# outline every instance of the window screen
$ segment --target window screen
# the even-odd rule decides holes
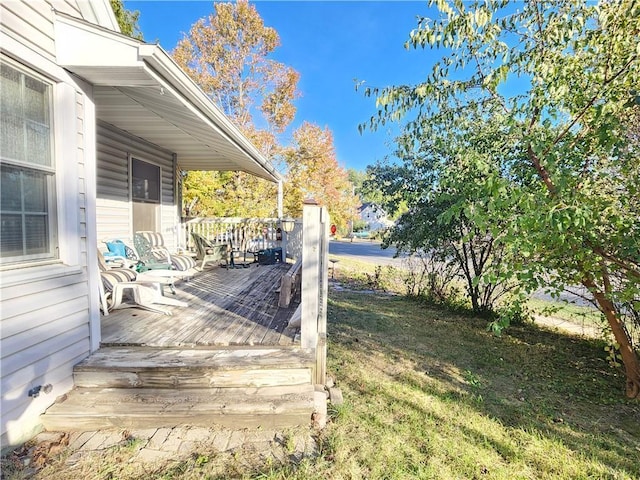
[[[160,203],[160,167],[134,158],[132,160],[132,195],[134,200],[147,202]]]

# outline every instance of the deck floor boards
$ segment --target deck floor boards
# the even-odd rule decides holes
[[[169,307],[173,314],[169,316],[136,308],[119,309],[102,318],[102,345],[143,345],[161,347],[183,347],[245,345],[294,345],[297,331],[287,328],[289,320],[299,304],[299,299],[286,308],[278,307],[278,292],[281,277],[291,265],[277,264],[268,266],[252,266],[248,268],[228,270],[220,267],[214,267],[196,275],[192,280],[177,283],[175,298],[187,302],[189,307]]]

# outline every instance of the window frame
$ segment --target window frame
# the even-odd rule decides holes
[[[19,159],[4,157],[0,150],[0,162],[1,166],[19,170],[23,179],[25,174],[32,172],[43,175],[45,183],[46,192],[44,196],[46,216],[48,250],[43,253],[24,253],[19,255],[5,256],[0,256],[0,269],[13,268],[22,264],[34,264],[60,260],[58,229],[58,207],[57,203],[58,177],[56,157],[55,124],[56,112],[54,99],[56,95],[56,82],[44,76],[33,69],[0,54],[0,63],[18,72],[25,78],[30,78],[44,84],[47,90],[49,141],[50,163],[47,165],[34,163]],[[26,251],[26,233],[24,229],[25,219],[27,212],[24,205],[24,195],[21,193],[21,209],[18,213],[22,216],[21,222],[23,227],[22,250]]]

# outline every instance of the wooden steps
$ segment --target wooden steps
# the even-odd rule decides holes
[[[314,411],[313,352],[297,348],[278,348],[164,349],[145,347],[105,347],[97,351],[74,368],[75,388],[49,408],[41,417],[43,425],[49,430],[89,430],[109,428],[154,428],[187,425],[207,427],[215,425],[238,428],[268,427],[273,428],[309,424]]]

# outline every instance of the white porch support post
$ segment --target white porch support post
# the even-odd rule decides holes
[[[95,109],[92,88],[83,82],[82,85],[86,87],[84,92],[92,92],[85,96],[84,113],[84,129],[85,145],[83,150],[84,156],[86,213],[86,260],[89,290],[89,339],[91,352],[99,350],[101,339],[101,324],[100,307],[103,297],[100,293],[103,286],[98,265],[98,247],[96,209],[97,185],[97,167]],[[87,119],[92,119],[91,123]]]
[[[326,209],[317,205],[312,201],[308,201],[303,207],[302,274],[302,295],[301,348],[315,349],[316,355],[315,384],[324,384],[326,375],[326,312],[328,272],[327,265],[328,227],[329,223]]]
[[[277,213],[279,219],[283,218],[283,180],[279,180],[278,183],[278,187],[277,208]]]
[[[321,281],[319,307],[318,324],[318,346],[316,352],[316,384],[326,385],[327,347],[327,312],[328,290],[328,246],[331,220],[326,207],[322,207],[320,214],[321,220],[320,231],[321,235],[320,242],[321,250],[320,254],[319,275]]]

